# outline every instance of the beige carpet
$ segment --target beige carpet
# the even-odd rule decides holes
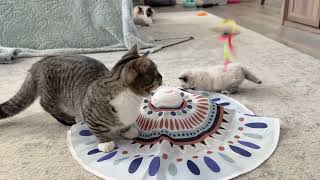
[[[234,44],[238,51],[237,62],[247,66],[263,80],[263,84],[259,86],[247,82],[243,84],[240,94],[231,96],[236,99],[258,114],[279,118],[287,125],[281,131],[279,146],[269,160],[255,170],[238,178],[241,179],[317,179],[320,175],[320,140],[320,111],[318,106],[320,98],[320,60],[314,58],[287,47],[252,31],[242,29],[242,34],[234,40]],[[68,151],[66,135],[68,128],[58,123],[39,107],[38,101],[33,106],[17,116],[0,122],[0,179],[98,179],[80,167]],[[158,65],[166,84],[177,85],[178,72],[183,68],[200,67],[221,63],[223,54],[222,46],[216,39],[217,35],[211,30],[215,23],[220,22],[216,16],[197,17],[194,12],[184,13],[164,13],[158,15],[155,26],[143,29],[146,34],[151,34],[158,38],[181,36],[195,36],[195,40],[166,49],[150,56]],[[0,65],[0,102],[7,100],[18,90],[30,66],[40,58],[20,59],[15,64],[7,65]],[[100,60],[110,67],[119,59],[123,52],[103,54],[95,54],[89,55]]]

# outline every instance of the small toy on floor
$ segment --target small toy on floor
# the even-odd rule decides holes
[[[224,72],[224,66],[220,65],[208,68],[209,69],[202,69],[196,70],[196,69],[184,71],[179,78],[182,83],[182,87],[186,89],[201,90],[219,92],[226,94],[230,94],[238,92],[240,86],[245,79],[261,85],[262,81],[244,67],[243,67],[238,64],[229,64],[228,71]]]
[[[134,22],[136,25],[145,26],[149,26],[153,23],[153,19],[155,11],[149,6],[135,6],[133,12],[133,18]]]
[[[197,13],[197,16],[208,16],[208,13],[204,11],[201,11]]]

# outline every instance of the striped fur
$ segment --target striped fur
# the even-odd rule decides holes
[[[17,92],[17,94],[8,101],[0,105],[0,119],[7,118],[12,116],[20,112],[33,103],[37,96],[37,87],[36,83],[32,77],[31,75],[28,75],[25,80],[23,84],[21,89]]]
[[[98,142],[102,143],[111,141],[113,137],[113,128],[118,131],[129,130],[128,125],[124,125],[119,118],[118,113],[121,109],[112,106],[110,102],[123,92],[128,91],[133,92],[134,95],[139,97],[146,96],[155,88],[162,84],[162,78],[155,65],[151,60],[147,58],[147,54],[143,56],[138,55],[137,47],[135,45],[129,52],[122,57],[110,71],[100,62],[94,59],[84,56],[61,56],[47,57],[35,63],[29,71],[29,74],[18,93],[12,98],[6,102],[0,105],[0,119],[10,117],[20,112],[26,108],[39,96],[41,106],[56,119],[63,124],[67,125],[71,125],[75,123],[75,118],[82,118],[97,138]]]

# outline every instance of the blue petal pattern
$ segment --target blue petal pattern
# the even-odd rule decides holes
[[[90,155],[95,154],[101,152],[100,150],[96,148],[97,149],[93,149],[91,150],[86,154]]]
[[[93,134],[88,130],[82,130],[78,133],[82,136],[92,136]]]
[[[143,159],[143,157],[139,157],[141,158],[138,158],[132,161],[129,167],[129,173],[131,173],[131,174],[136,172],[138,169]]]
[[[155,157],[154,157],[151,162],[149,166],[149,175],[151,176],[155,176],[157,173],[160,167],[160,160],[159,156]]]
[[[107,160],[113,158],[117,153],[117,151],[114,151],[110,153],[97,160],[97,162],[99,162]]]
[[[209,169],[216,173],[220,172],[220,168],[218,164],[212,159],[206,156],[205,155],[204,160]]]
[[[267,128],[268,127],[266,123],[256,122],[252,123],[248,123],[244,125],[251,128]]]
[[[190,171],[195,175],[200,175],[200,169],[199,168],[193,161],[189,160],[187,162],[187,166]]]
[[[260,149],[260,146],[257,145],[253,143],[245,141],[239,141],[237,142],[245,146],[255,149]]]
[[[215,98],[211,100],[214,102],[216,102],[222,100],[219,98]]]
[[[220,103],[216,105],[223,106],[227,106],[231,104],[228,102],[222,102],[224,103]]]
[[[251,157],[252,154],[249,152],[239,147],[231,145],[229,145],[232,151],[234,151],[234,152],[246,157]]]

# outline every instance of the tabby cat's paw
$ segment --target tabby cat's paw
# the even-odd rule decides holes
[[[103,152],[109,152],[115,149],[115,145],[114,141],[109,141],[111,142],[99,143],[98,145],[98,149]]]
[[[139,132],[136,128],[132,127],[130,129],[122,134],[123,136],[129,139],[133,139],[137,137],[138,137],[139,133]]]

